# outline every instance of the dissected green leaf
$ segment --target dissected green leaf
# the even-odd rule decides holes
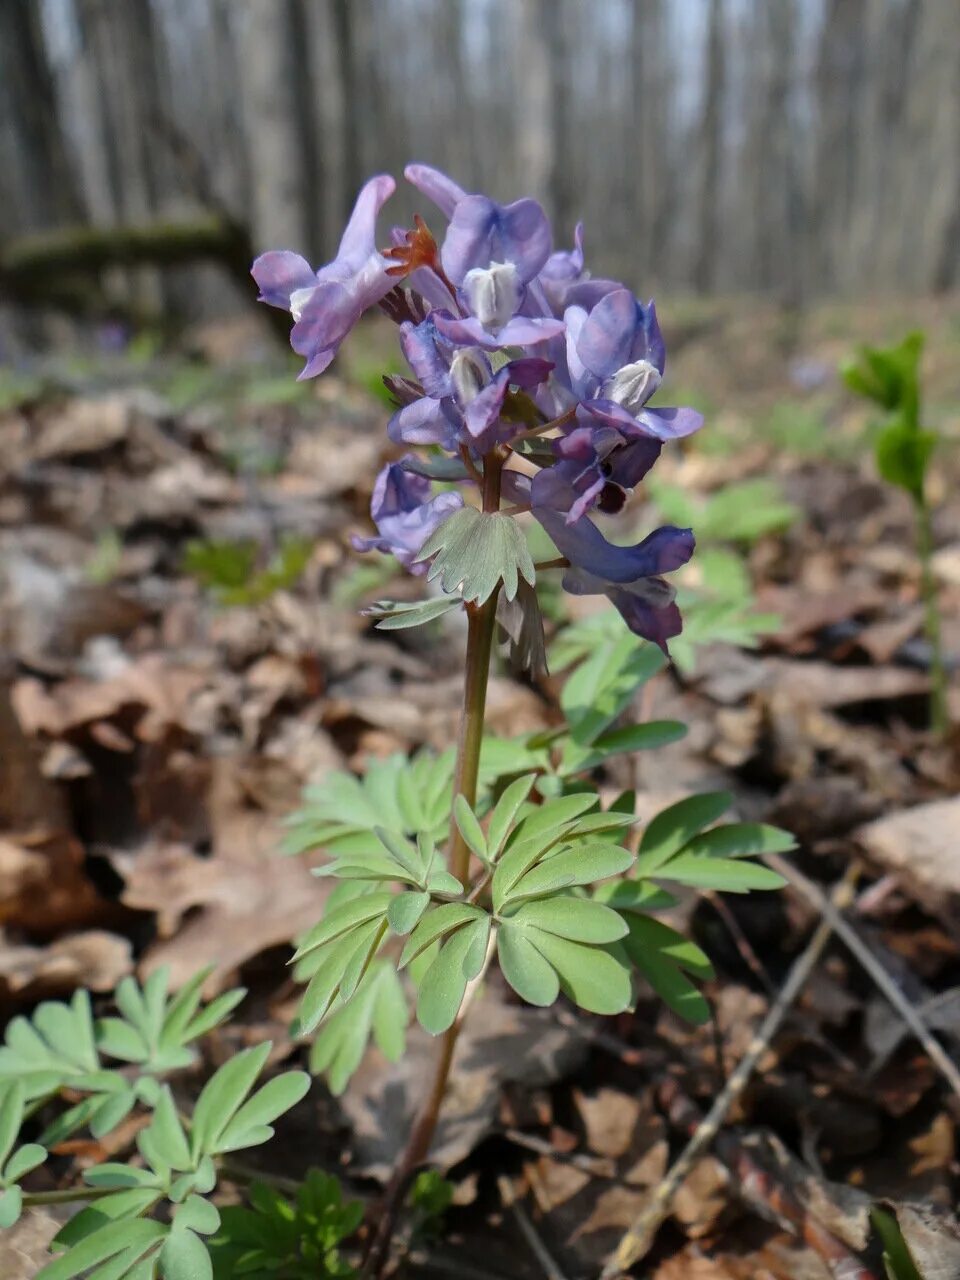
[[[661,921],[645,915],[631,913],[627,918],[629,931],[623,946],[629,958],[671,1010],[688,1021],[700,1025],[710,1018],[710,1008],[705,998],[690,979],[707,980],[713,976],[712,966],[701,949]]]
[[[605,843],[563,848],[544,858],[509,885],[504,882],[499,888],[494,877],[494,907],[498,913],[509,904],[554,893],[564,888],[595,883],[625,871],[635,861],[632,853],[618,845]]]
[[[403,989],[392,963],[388,961],[377,961],[367,973],[349,1003],[334,1009],[315,1039],[310,1056],[310,1069],[317,1074],[326,1073],[331,1091],[336,1095],[341,1094],[360,1063],[371,1034],[387,1058],[396,1062],[403,1052],[409,1014]]]
[[[448,595],[415,602],[404,602],[385,600],[377,601],[360,612],[364,615],[379,618],[375,626],[380,630],[397,630],[415,627],[434,621],[455,609],[463,608],[463,601],[458,595]]]
[[[167,1235],[168,1228],[161,1223],[150,1219],[137,1218],[108,1223],[82,1240],[63,1255],[45,1266],[37,1275],[36,1280],[70,1280],[97,1265],[126,1251],[144,1250]]]
[[[484,963],[491,924],[490,918],[482,912],[480,917],[458,929],[442,946],[420,983],[417,1004],[417,1018],[426,1031],[435,1035],[447,1030],[456,1019],[469,981],[478,975]]]
[[[489,861],[486,838],[479,821],[472,807],[462,794],[458,794],[454,801],[454,815],[457,826],[464,840],[473,853],[485,864]]]
[[[288,1071],[270,1080],[242,1105],[216,1139],[216,1146],[207,1148],[219,1154],[245,1148],[269,1139],[273,1133],[271,1126],[274,1120],[296,1105],[306,1094],[310,1086],[310,1078],[305,1072]]]
[[[195,1106],[191,1122],[190,1151],[195,1160],[202,1154],[216,1151],[216,1142],[246,1098],[269,1055],[272,1044],[268,1041],[241,1052],[219,1068],[203,1088]]]
[[[512,924],[537,928],[576,941],[598,944],[613,942],[627,934],[627,925],[616,911],[593,900],[568,896],[555,896],[525,903],[509,919]]]
[[[532,585],[535,581],[534,565],[524,536],[516,520],[506,514],[481,512],[472,507],[462,507],[446,518],[424,544],[417,557],[418,561],[433,560],[427,575],[429,581],[438,578],[445,593],[458,593],[466,601],[482,605],[502,581],[505,598],[511,601],[516,597],[520,576]]]
[[[653,818],[644,831],[637,860],[636,874],[642,876],[650,873],[667,861],[686,844],[691,837],[716,820],[731,806],[732,798],[728,792],[711,792],[688,797],[668,807]]]
[[[615,956],[605,949],[573,941],[542,931],[538,931],[533,941],[537,949],[557,972],[563,990],[576,1004],[587,1011],[602,1014],[614,1014],[626,1010],[631,1004],[631,987],[629,970]]]
[[[163,1280],[213,1280],[213,1267],[209,1252],[201,1238],[190,1229],[174,1230],[167,1235],[160,1256],[160,1267]]]
[[[498,955],[501,971],[508,984],[527,1002],[539,1006],[550,1006],[559,996],[560,982],[556,971],[535,946],[524,928],[507,919],[499,925],[497,936]]]

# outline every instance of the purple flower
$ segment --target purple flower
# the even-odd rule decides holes
[[[653,301],[643,307],[627,289],[619,288],[603,296],[588,313],[580,306],[569,307],[565,314],[567,326],[567,364],[571,385],[586,412],[601,424],[635,434],[638,430],[663,441],[691,434],[702,426],[703,416],[690,408],[647,408],[647,403],[660,385],[665,364],[665,351]]]
[[[545,304],[554,315],[562,316],[568,306],[575,305],[589,310],[605,295],[624,286],[612,280],[600,278],[594,280],[584,266],[583,237],[583,224],[578,222],[575,232],[573,249],[553,252],[547,260],[537,279]]]
[[[573,523],[594,507],[611,514],[619,512],[623,507],[627,492],[638,484],[657,461],[662,448],[661,441],[635,430],[631,437],[624,428],[579,426],[554,442],[554,451],[562,461],[558,466],[578,496],[571,505],[566,517],[567,523]]]
[[[397,283],[388,273],[391,264],[375,248],[375,226],[378,213],[395,189],[395,180],[386,174],[370,179],[360,192],[334,260],[314,273],[304,258],[290,251],[270,251],[256,258],[251,271],[260,289],[260,300],[291,312],[295,322],[290,336],[293,349],[308,360],[299,379],[310,378],[324,371],[334,358],[341,343],[366,309],[378,303]]]
[[[354,535],[350,540],[357,551],[377,550],[390,554],[416,574],[426,573],[427,563],[414,563],[420,548],[437,527],[454,511],[463,506],[463,498],[456,492],[443,492],[430,499],[430,481],[424,477],[406,471],[401,462],[388,463],[378,475],[371,501],[371,515],[380,536],[364,538]]]
[[[529,390],[546,380],[552,368],[551,362],[529,357],[508,362],[495,374],[482,348],[456,346],[445,337],[445,321],[452,319],[448,312],[434,310],[422,323],[401,325],[400,344],[424,395],[403,405],[392,417],[387,431],[392,440],[415,444],[437,444],[454,452],[460,444],[467,444],[481,453],[516,433],[515,425],[500,423],[500,415],[510,386]]]
[[[634,546],[620,546],[610,543],[591,520],[584,516],[574,523],[567,523],[566,514],[578,499],[565,469],[570,464],[559,464],[535,475],[530,488],[531,510],[570,565],[562,580],[564,588],[574,594],[606,594],[620,612],[631,630],[665,649],[667,640],[681,631],[681,619],[674,601],[674,589],[659,576],[687,564],[694,550],[693,531],[669,526],[662,527]]]

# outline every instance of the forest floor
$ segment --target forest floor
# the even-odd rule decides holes
[[[209,1037],[203,1065],[177,1083],[189,1096],[238,1045],[273,1038],[273,1061],[304,1059],[286,1033],[298,999],[286,967],[290,940],[319,917],[327,890],[303,858],[277,858],[277,846],[304,785],[380,756],[451,743],[458,714],[462,636],[456,626],[382,634],[357,609],[374,598],[421,589],[382,560],[352,553],[348,534],[365,530],[372,479],[388,454],[385,405],[374,393],[387,334],[372,328],[361,358],[315,383],[297,384],[252,322],[196,330],[175,359],[137,343],[121,355],[47,361],[0,376],[0,1018],[84,985],[105,996],[125,974],[169,966],[174,984],[211,965],[210,992],[239,981],[250,990],[229,1030]],[[787,826],[799,841],[791,864],[827,893],[853,864],[862,870],[847,917],[860,940],[956,1061],[960,1047],[960,687],[951,679],[952,734],[937,742],[926,729],[928,667],[910,501],[876,477],[868,412],[841,388],[836,364],[860,342],[896,340],[912,326],[927,330],[925,418],[943,436],[931,482],[946,652],[960,661],[960,298],[905,305],[830,305],[799,316],[761,302],[665,305],[670,403],[694,403],[708,415],[701,436],[664,453],[653,490],[637,494],[621,532],[691,513],[700,552],[681,581],[694,601],[677,665],[646,686],[636,717],[684,720],[688,737],[635,762],[643,815],[695,789],[729,788],[738,814]],[[469,1023],[436,1158],[456,1186],[440,1235],[414,1243],[418,1275],[594,1278],[689,1136],[690,1105],[707,1110],[769,1011],[822,914],[796,882],[777,895],[689,898],[675,914],[715,960],[712,1025],[692,1030],[644,993],[635,1012],[604,1023],[560,1006],[548,1014],[524,1010],[492,979]],[[657,1280],[822,1280],[830,1275],[811,1219],[858,1252],[866,1246],[870,1201],[888,1201],[947,1277],[960,1276],[960,1234],[938,1215],[956,1203],[958,1095],[849,949],[832,937],[724,1123],[727,1141],[696,1160],[638,1274]],[[403,1064],[392,1066],[373,1049],[341,1098],[319,1082],[257,1159],[289,1178],[317,1163],[369,1196],[397,1153],[430,1045],[414,1028]],[[508,738],[556,723],[558,674],[532,686],[499,669],[490,686],[490,726]],[[32,1277],[58,1224],[54,1211],[34,1210],[0,1240],[0,1276]],[[36,1190],[67,1184],[80,1164],[116,1157],[109,1144],[77,1143],[34,1175]],[[869,1245],[862,1277],[884,1275]]]

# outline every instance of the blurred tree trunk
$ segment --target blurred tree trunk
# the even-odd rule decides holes
[[[707,292],[714,286],[718,258],[721,158],[723,143],[726,72],[724,21],[725,17],[724,0],[710,0],[709,30],[707,40],[705,86],[700,126],[699,151],[700,180],[697,202],[699,216],[698,241],[693,272],[693,283],[700,292]]]
[[[301,122],[298,113],[302,93],[297,81],[300,64],[296,49],[296,27],[293,0],[236,0],[238,24],[237,28],[246,136],[251,171],[250,216],[255,243],[309,252],[307,205],[307,178]]]
[[[821,285],[828,285],[842,271],[847,242],[847,232],[854,207],[854,189],[855,164],[859,146],[857,108],[866,74],[866,50],[863,37],[867,0],[828,0],[821,33],[815,81],[818,110],[814,190],[817,194],[812,212],[818,238],[817,275]]]
[[[662,0],[632,0],[630,35],[629,85],[632,144],[629,236],[639,271],[658,280],[663,278],[670,250],[669,241],[676,191],[668,85],[672,70],[666,36],[666,16]]]
[[[516,24],[514,47],[515,61],[514,82],[517,86],[516,135],[516,191],[542,194],[548,191],[554,167],[553,98],[551,80],[551,45],[548,33],[560,24],[563,15],[557,13],[561,0],[513,0],[507,9]]]
[[[38,5],[8,3],[0,5],[0,189],[4,193],[0,206],[0,231],[9,234],[14,231],[50,227],[62,220],[75,220],[82,212],[66,153],[63,134],[58,121],[54,87],[46,57]]]

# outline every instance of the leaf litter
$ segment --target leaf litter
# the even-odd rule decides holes
[[[448,744],[458,710],[461,636],[456,613],[437,620],[426,634],[376,632],[355,610],[392,591],[383,576],[365,579],[348,552],[346,532],[360,527],[381,450],[382,407],[340,380],[297,399],[180,403],[137,370],[113,390],[57,391],[0,418],[0,579],[5,659],[0,674],[0,999],[8,1013],[82,984],[106,992],[124,974],[170,964],[175,985],[210,964],[210,990],[242,977],[253,990],[239,1017],[244,1036],[281,1035],[287,1012],[286,943],[319,916],[326,890],[304,858],[278,859],[283,823],[304,784],[397,750]],[[786,363],[758,322],[743,358],[751,376],[723,388],[732,450],[716,459],[688,451],[665,476],[704,503],[724,487],[771,475],[799,515],[739,544],[758,608],[780,616],[753,649],[705,643],[690,670],[656,677],[635,715],[688,722],[688,738],[636,760],[636,778],[610,776],[609,788],[639,782],[641,817],[698,788],[732,790],[738,819],[783,823],[801,838],[798,865],[823,884],[860,858],[866,874],[852,913],[868,943],[952,1052],[960,1039],[956,862],[958,739],[934,744],[922,729],[926,676],[907,508],[873,476],[865,451],[827,462],[764,440],[763,425],[791,392]],[[790,888],[778,900],[726,917],[691,893],[674,909],[717,963],[713,1023],[693,1031],[644,993],[635,1014],[577,1023],[522,1008],[489,982],[467,1031],[435,1158],[464,1190],[449,1218],[453,1239],[479,1244],[505,1213],[495,1174],[504,1169],[530,1225],[570,1275],[596,1272],[653,1194],[683,1139],[660,1093],[669,1077],[704,1111],[744,1051],[771,1001],[750,956],[775,992],[816,921]],[[833,945],[776,1035],[722,1132],[731,1135],[691,1169],[647,1260],[655,1280],[825,1276],[823,1258],[776,1206],[785,1197],[860,1255],[866,1202],[887,1199],[924,1274],[935,1280],[960,1276],[953,1115],[947,1090],[910,1034],[847,953]],[[416,1096],[429,1043],[416,1032],[400,1066],[371,1053],[342,1098],[310,1115],[348,1178],[386,1178]],[[252,545],[255,565],[266,566],[285,535],[308,540],[303,572],[268,597],[221,607],[186,568],[188,543]],[[508,736],[551,727],[561,681],[553,675],[526,685],[503,673],[490,684],[495,730]],[[943,481],[937,558],[948,647],[960,638],[957,475]],[[713,335],[698,334],[679,352],[673,377],[710,388]],[[828,429],[859,430],[842,393],[833,386],[807,395]],[[832,350],[826,314],[805,320],[807,354]],[[503,1276],[535,1274],[520,1236],[514,1270],[500,1257]],[[34,1243],[1,1243],[25,1276]],[[934,394],[956,404],[960,387],[945,382]],[[740,1160],[759,1171],[745,1196]],[[650,496],[639,495],[638,516],[652,515]],[[25,1218],[44,1237],[44,1214]]]

